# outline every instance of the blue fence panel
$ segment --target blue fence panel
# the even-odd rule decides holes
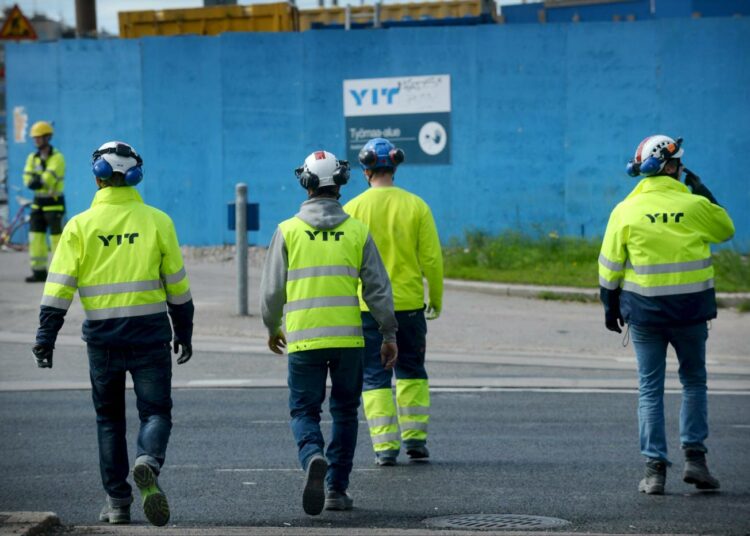
[[[395,182],[423,197],[433,209],[443,241],[462,236],[470,227],[496,232],[506,229],[594,237],[602,234],[609,212],[636,184],[623,170],[641,138],[658,132],[685,137],[685,163],[700,174],[734,218],[738,233],[731,245],[750,250],[750,182],[740,168],[750,144],[750,19],[704,18],[618,23],[498,25],[276,34],[255,33],[96,41],[85,40],[7,46],[7,88],[8,130],[12,135],[14,107],[24,107],[31,121],[53,119],[57,131],[54,142],[67,155],[69,215],[87,207],[92,197],[90,154],[103,140],[120,139],[133,143],[145,158],[145,180],[140,188],[148,201],[172,215],[183,243],[198,245],[231,243],[234,237],[226,228],[224,206],[234,199],[234,183],[247,182],[250,201],[262,205],[258,244],[267,244],[278,222],[293,215],[305,197],[292,172],[310,152],[322,148],[345,155],[342,83],[346,79],[438,74],[452,76],[451,164],[422,166],[404,163]],[[23,162],[33,143],[16,143],[9,139],[10,184],[20,185]],[[343,202],[367,188],[354,162],[351,183],[343,189]],[[114,72],[100,67],[114,63],[119,67]]]

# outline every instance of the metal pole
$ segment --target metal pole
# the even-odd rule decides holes
[[[350,30],[351,28],[352,18],[352,14],[351,5],[347,4],[345,7],[345,23],[344,21],[345,30]]]
[[[96,1],[94,0],[75,0],[76,14],[76,31],[77,37],[95,37],[97,32]]]
[[[238,297],[237,306],[237,313],[241,316],[248,316],[248,250],[247,227],[247,185],[244,183],[237,183],[236,188],[235,220],[236,234],[236,240],[237,282]]]

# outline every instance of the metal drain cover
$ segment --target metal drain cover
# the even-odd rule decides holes
[[[425,523],[429,526],[440,528],[448,528],[470,530],[525,530],[557,528],[569,525],[568,521],[561,519],[541,516],[506,514],[463,514],[425,519]]]

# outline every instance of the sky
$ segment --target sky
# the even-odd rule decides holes
[[[96,0],[97,22],[99,30],[103,29],[112,34],[117,35],[119,31],[117,12],[122,11],[130,11],[187,8],[203,6],[203,0]],[[25,15],[29,17],[35,13],[43,13],[53,20],[62,21],[70,26],[75,27],[75,0],[0,0],[0,7],[5,8],[17,3]],[[297,0],[297,4],[301,9],[318,7],[318,0]],[[340,6],[348,3],[359,5],[361,0],[339,0]],[[520,3],[521,0],[500,0],[496,3],[505,4]],[[251,2],[239,0],[238,4],[267,3],[263,0]],[[324,0],[327,6],[331,6],[331,0]],[[386,3],[396,3],[392,0],[386,0]],[[278,0],[266,0],[273,3]],[[373,0],[367,0],[371,4]]]

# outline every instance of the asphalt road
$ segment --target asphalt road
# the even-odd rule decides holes
[[[424,465],[403,463],[393,468],[376,468],[365,426],[362,422],[350,491],[355,499],[355,510],[343,513],[325,512],[319,517],[306,517],[301,508],[302,471],[297,466],[295,446],[288,426],[285,388],[258,389],[175,389],[174,429],[161,482],[171,500],[174,524],[178,527],[216,526],[425,528],[424,520],[437,516],[474,513],[520,514],[550,516],[567,520],[571,531],[615,533],[680,533],[747,534],[750,527],[750,395],[710,395],[712,436],[709,440],[709,461],[723,485],[721,493],[699,493],[680,480],[681,460],[676,441],[679,396],[667,395],[667,415],[674,466],[670,469],[665,497],[646,497],[635,490],[643,468],[637,445],[635,393],[552,393],[481,390],[442,390],[434,393],[430,443],[434,461]],[[0,392],[0,510],[54,510],[65,524],[94,525],[104,496],[99,481],[94,413],[87,390]],[[129,391],[129,438],[134,446],[137,427],[134,399]],[[134,521],[143,523],[142,511],[134,507]],[[328,413],[324,412],[324,428],[328,430]]]

